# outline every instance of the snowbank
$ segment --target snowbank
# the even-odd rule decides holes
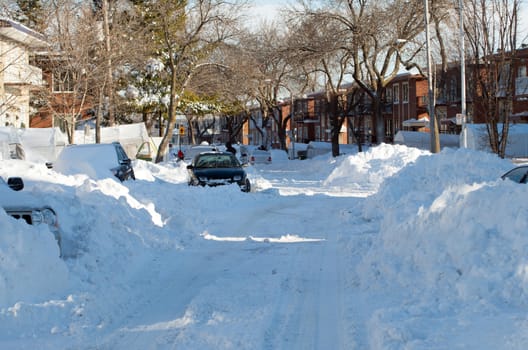
[[[505,155],[509,158],[524,158],[528,157],[528,124],[511,124],[508,134],[508,140]],[[482,151],[491,152],[491,149],[489,145],[489,137],[487,131],[486,124],[466,124],[466,127],[460,135],[460,139],[466,137],[467,143],[467,148]],[[498,125],[500,131],[503,125]]]
[[[25,175],[26,191],[45,200],[58,211],[62,231],[65,257],[61,260],[53,235],[0,213],[0,347],[12,349],[52,349],[77,348],[140,349],[155,345],[159,348],[245,349],[290,348],[381,349],[526,349],[528,342],[525,332],[528,306],[527,205],[525,200],[528,187],[501,180],[499,176],[514,166],[507,160],[502,160],[491,154],[467,149],[446,149],[438,154],[398,145],[381,145],[364,152],[333,158],[327,155],[308,160],[290,160],[278,154],[271,165],[246,168],[257,190],[246,194],[233,187],[189,188],[184,162],[153,163],[134,161],[137,180],[121,183],[112,179],[94,181],[84,175],[64,176],[38,163],[12,160],[0,162],[0,176]]]

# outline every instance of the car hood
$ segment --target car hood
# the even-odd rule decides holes
[[[19,191],[14,191],[7,186],[0,184],[0,207],[7,208],[39,208],[43,207],[48,206],[42,199],[38,197],[33,195],[29,192]]]
[[[192,171],[196,177],[206,177],[210,179],[229,179],[237,175],[245,178],[245,170],[238,168],[194,168]]]

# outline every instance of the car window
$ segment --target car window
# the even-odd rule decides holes
[[[526,183],[526,175],[528,171],[528,167],[520,167],[512,170],[504,175],[504,178],[507,178],[515,182],[520,183]]]
[[[116,149],[118,159],[121,164],[123,161],[128,160],[128,156],[127,156],[125,151],[124,150],[121,145],[116,145],[115,149]]]
[[[230,168],[239,166],[237,159],[233,155],[229,154],[220,154],[216,155],[200,155],[195,163],[195,167],[202,168]]]

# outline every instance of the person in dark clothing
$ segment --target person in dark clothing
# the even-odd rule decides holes
[[[226,142],[226,151],[230,152],[234,154],[236,154],[236,149],[232,146],[231,142],[227,141],[229,142]]]

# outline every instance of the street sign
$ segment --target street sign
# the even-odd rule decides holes
[[[185,128],[184,126],[180,126],[179,129],[179,134],[183,136],[184,134],[185,136]]]
[[[458,113],[456,115],[456,123],[457,125],[461,125],[465,124],[466,120],[466,116],[464,114]]]

